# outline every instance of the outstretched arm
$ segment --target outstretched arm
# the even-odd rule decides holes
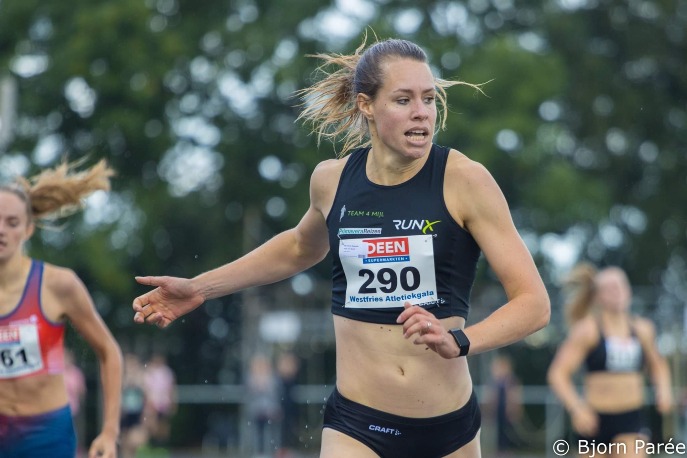
[[[209,299],[225,296],[250,287],[273,283],[285,279],[314,265],[323,259],[328,251],[328,237],[322,203],[326,198],[328,173],[321,173],[319,166],[312,175],[310,188],[311,205],[296,227],[279,234],[251,252],[234,261],[190,279],[171,277],[136,277],[137,282],[157,288],[136,298],[133,303],[134,321],[138,323],[150,323],[164,328],[177,318],[193,310]]]

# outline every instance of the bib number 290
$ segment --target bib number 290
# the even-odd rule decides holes
[[[379,289],[384,293],[392,293],[397,290],[399,284],[404,291],[415,291],[420,285],[420,273],[418,269],[411,266],[402,268],[397,276],[395,269],[387,268],[383,268],[376,272],[369,269],[361,269],[358,276],[366,278],[358,291],[359,294],[373,294],[377,293],[377,288],[372,286],[375,279],[379,285]]]

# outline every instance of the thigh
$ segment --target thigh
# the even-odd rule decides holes
[[[477,433],[474,439],[473,439],[458,450],[457,450],[444,458],[481,458],[481,454],[480,441],[481,430],[477,432]]]
[[[357,440],[338,431],[325,427],[322,431],[320,458],[379,458],[379,456],[366,446]]]

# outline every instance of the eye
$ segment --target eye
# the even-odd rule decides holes
[[[430,104],[434,103],[435,99],[435,97],[433,96],[426,96],[424,100],[426,104]]]
[[[407,98],[401,98],[397,100],[397,104],[398,103],[402,105],[407,105],[409,103],[409,99]]]

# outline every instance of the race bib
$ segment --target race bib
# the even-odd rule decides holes
[[[432,235],[414,235],[410,236],[386,237],[339,240],[339,255],[346,278],[347,286],[344,306],[352,308],[380,308],[403,307],[405,302],[418,305],[437,302],[437,296]]]
[[[636,339],[623,339],[611,337],[606,337],[606,365],[608,370],[616,372],[637,371],[641,364],[641,347],[639,343]]]
[[[38,330],[36,324],[22,324],[20,325],[0,326],[0,379],[5,378],[12,378],[27,375],[41,370],[43,366],[38,335]]]

